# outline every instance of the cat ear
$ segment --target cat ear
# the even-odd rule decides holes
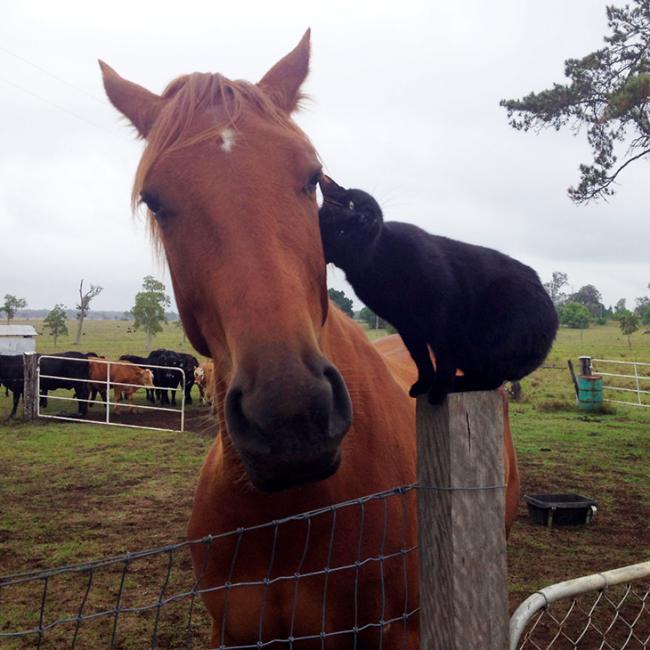
[[[322,174],[319,182],[321,190],[324,194],[337,190],[343,191],[345,189],[339,185],[331,178],[324,174]]]
[[[300,88],[309,71],[310,46],[310,29],[308,29],[297,46],[271,68],[257,84],[263,90],[270,96],[275,104],[288,113],[294,112],[303,96],[300,92]]]

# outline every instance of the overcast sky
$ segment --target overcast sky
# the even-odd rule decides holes
[[[605,304],[648,294],[650,225],[647,199],[648,161],[635,162],[623,175],[617,195],[608,202],[577,207],[568,200],[565,189],[578,180],[577,164],[591,160],[584,134],[573,137],[569,131],[520,134],[509,127],[499,99],[519,97],[563,80],[563,60],[598,49],[607,30],[604,0],[492,0],[369,2],[331,0],[327,2],[162,2],[59,2],[27,0],[0,4],[0,296],[9,293],[26,298],[30,307],[74,306],[79,279],[104,286],[104,292],[92,303],[95,309],[129,309],[146,273],[156,275],[172,288],[163,267],[153,257],[142,220],[132,219],[129,202],[132,179],[143,146],[105,98],[96,59],[102,58],[124,76],[158,93],[175,76],[193,71],[220,72],[229,77],[257,81],[274,62],[294,47],[307,27],[312,27],[312,70],[304,88],[313,99],[297,118],[320,152],[328,173],[342,184],[373,192],[384,208],[386,219],[414,222],[431,232],[500,249],[534,267],[545,282],[554,270],[565,271],[574,290],[591,282],[602,292]],[[330,285],[350,292],[340,270],[329,272]]]

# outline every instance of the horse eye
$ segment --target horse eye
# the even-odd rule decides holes
[[[350,201],[348,205],[348,207],[350,210],[354,210],[355,206],[355,205],[353,201]]]
[[[149,194],[143,191],[140,195],[141,202],[145,203],[148,208],[157,220],[164,216],[164,212],[163,207],[159,199],[154,195]]]
[[[305,190],[309,193],[315,192],[322,175],[321,169],[319,171],[313,174],[310,178],[306,186],[305,185]]]

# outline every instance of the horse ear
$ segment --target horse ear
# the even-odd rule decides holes
[[[102,72],[104,88],[111,102],[117,110],[127,117],[142,137],[146,137],[156,120],[165,101],[161,97],[134,83],[123,78],[103,61],[99,60],[99,64]]]
[[[310,29],[307,29],[300,42],[293,50],[274,65],[257,84],[271,97],[275,104],[288,113],[294,112],[302,96],[299,90],[309,71],[310,45]]]

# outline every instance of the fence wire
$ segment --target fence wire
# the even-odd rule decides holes
[[[520,650],[636,650],[650,648],[650,577],[647,565],[641,570],[642,564],[617,570],[635,569],[638,574],[645,574],[638,580],[628,577],[628,581],[583,593],[567,597],[557,596],[557,600],[542,605],[547,589],[535,595],[542,597],[539,604],[532,603],[533,596],[516,611],[511,622],[511,633],[516,636],[513,622],[521,610],[521,616],[528,621],[521,637],[511,639],[511,647]],[[606,577],[612,571],[572,581],[574,583]],[[534,611],[538,604],[542,606],[538,611]]]
[[[0,648],[214,648],[218,650],[238,650],[264,648],[308,648],[407,647],[409,626],[417,615],[417,548],[413,542],[416,485],[411,484],[294,516],[199,539],[85,563],[41,571],[16,574],[0,578]],[[211,619],[202,601],[211,609],[215,622],[210,632]]]

